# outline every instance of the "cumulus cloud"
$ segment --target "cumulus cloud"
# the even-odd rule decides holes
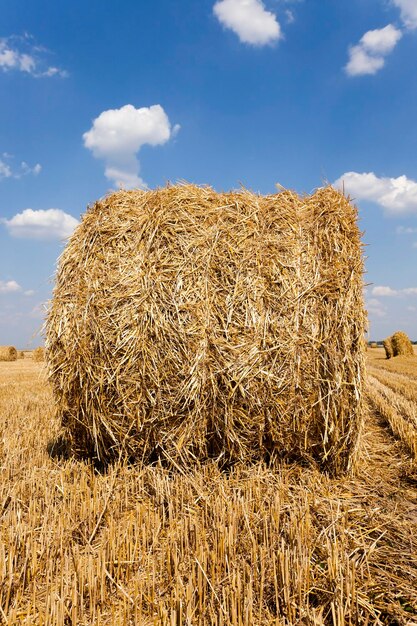
[[[398,295],[398,290],[392,289],[391,287],[387,286],[374,286],[372,290],[372,295],[381,297],[393,297]]]
[[[21,290],[20,286],[17,282],[13,280],[5,281],[0,280],[0,292],[1,294],[17,292]]]
[[[0,180],[5,178],[9,178],[12,177],[12,171],[10,166],[2,160],[0,158]]]
[[[417,287],[412,287],[400,289],[394,289],[388,286],[375,286],[372,290],[372,295],[380,297],[386,297],[409,296],[417,296]]]
[[[47,63],[47,50],[34,44],[33,39],[29,34],[22,37],[14,36],[4,38],[0,38],[0,69],[5,72],[12,71],[19,71],[30,75],[36,78],[58,76],[63,77],[67,77],[68,73],[60,68],[55,66],[49,66]]]
[[[368,314],[381,318],[386,316],[386,310],[385,308],[379,300],[375,298],[371,298],[366,302],[366,306],[368,313]]]
[[[172,128],[169,119],[162,106],[156,105],[136,109],[133,105],[128,104],[118,109],[103,111],[93,122],[91,129],[83,134],[84,146],[92,151],[94,157],[105,160],[105,176],[119,187],[131,188],[136,187],[147,188],[146,184],[139,175],[140,165],[136,155],[145,144],[153,146],[162,145],[169,141],[178,131],[180,127],[177,125]]]
[[[357,200],[366,200],[374,202],[378,204],[388,213],[392,215],[409,214],[417,213],[417,182],[403,175],[396,178],[382,177],[376,176],[373,172],[367,173],[359,173],[351,171],[344,174],[333,183],[336,188],[342,189]]]
[[[393,0],[393,4],[400,9],[401,18],[405,26],[410,29],[417,29],[417,5],[416,0]]]
[[[42,166],[38,163],[32,167],[28,165],[25,161],[22,161],[18,167],[15,167],[12,162],[13,156],[7,153],[2,153],[0,160],[0,179],[11,178],[18,179],[30,174],[37,176],[42,170]]]
[[[239,38],[241,42],[256,46],[261,46],[274,43],[282,38],[281,28],[275,14],[266,9],[262,0],[220,0],[215,3],[213,10],[214,14],[223,26],[232,30]]]
[[[35,166],[31,167],[25,162],[23,161],[21,164],[21,175],[23,175],[32,174],[36,176],[40,174],[42,167],[39,163],[35,164]],[[16,177],[20,177],[18,174]]]
[[[294,14],[292,10],[287,9],[286,11],[285,9],[285,14],[287,21],[288,24],[290,24],[294,23],[295,19],[295,18]]]
[[[354,76],[370,74],[376,74],[384,65],[386,56],[391,53],[402,36],[402,32],[390,24],[381,29],[370,30],[363,35],[358,44],[349,48],[349,60],[345,68],[346,73],[350,76]]]
[[[65,239],[70,236],[77,225],[78,221],[70,215],[59,209],[35,210],[28,208],[9,219],[2,219],[1,221],[6,227],[9,233],[12,237],[28,239],[45,240],[60,240]]]

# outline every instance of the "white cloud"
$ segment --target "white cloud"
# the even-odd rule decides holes
[[[413,248],[417,248],[417,241],[416,241],[414,242],[413,243]]]
[[[38,162],[34,167],[30,167],[27,163],[23,161],[21,164],[21,175],[33,174],[35,176],[39,175],[42,169],[42,167]],[[18,173],[15,177],[20,177]]]
[[[0,162],[0,180],[4,178],[8,178],[12,177],[12,171],[9,165],[3,161],[1,159]]]
[[[282,38],[281,28],[275,14],[266,10],[262,0],[218,0],[213,7],[213,12],[223,26],[232,30],[239,38],[241,42],[257,46],[261,46],[274,43]]]
[[[400,9],[401,14],[401,18],[405,26],[410,29],[417,29],[417,5],[416,0],[393,0],[393,4]]]
[[[18,169],[14,168],[10,162],[13,158],[13,156],[7,153],[3,153],[0,159],[0,180],[6,178],[11,178],[18,179],[30,174],[37,176],[42,170],[42,167],[38,162],[35,166],[31,167],[24,161],[22,161]]]
[[[0,280],[0,293],[2,294],[16,292],[21,290],[20,286],[16,281],[12,280],[8,281],[4,281]]]
[[[417,287],[412,287],[400,289],[394,289],[388,286],[375,286],[372,290],[372,295],[382,297],[386,297],[409,296],[413,296],[417,295]]]
[[[295,18],[294,14],[292,10],[287,9],[286,11],[285,9],[285,14],[287,21],[287,23],[291,24],[294,23],[295,19]]]
[[[380,55],[385,55],[390,53],[394,48],[403,35],[400,30],[395,28],[391,23],[385,27],[381,29],[371,30],[365,33],[361,39],[360,42],[364,49],[371,54]]]
[[[391,24],[381,29],[371,30],[365,33],[358,44],[349,48],[349,60],[345,68],[346,73],[350,76],[354,76],[370,74],[374,74],[380,70],[385,64],[385,58],[395,47],[402,36],[402,32]]]
[[[350,76],[366,75],[370,74],[372,75],[377,73],[384,66],[385,62],[384,58],[380,56],[376,57],[370,55],[359,45],[357,46],[352,46],[349,50],[349,60],[345,68],[346,73]]]
[[[375,298],[372,298],[367,301],[367,306],[382,306],[382,304],[379,300]]]
[[[409,227],[399,226],[396,229],[396,233],[402,235],[412,234],[416,234],[417,232],[417,228],[413,227]]]
[[[34,44],[31,36],[26,35],[23,37],[12,36],[7,38],[0,38],[0,69],[4,71],[19,71],[30,75],[37,78],[54,76],[67,77],[68,73],[66,71],[54,66],[48,66],[46,59],[46,50]]]
[[[44,240],[61,240],[70,236],[78,223],[75,218],[59,209],[36,210],[26,209],[10,219],[2,219],[1,221],[6,227],[10,235],[17,238]]]
[[[30,297],[34,295],[35,293],[35,291],[33,290],[26,290],[24,293],[25,296]]]
[[[375,298],[370,298],[366,303],[366,307],[369,314],[381,318],[386,316],[386,310],[382,304],[379,300]]]
[[[163,145],[177,133],[180,128],[178,124],[172,128],[167,115],[161,105],[156,105],[136,109],[133,105],[128,104],[118,109],[104,111],[94,120],[92,128],[87,132],[83,134],[84,146],[91,150],[94,156],[105,161],[105,176],[119,187],[131,188],[136,187],[146,188],[146,184],[139,176],[140,165],[136,155],[143,145],[147,144],[152,146]]]
[[[374,202],[378,204],[385,209],[387,213],[394,215],[412,213],[417,213],[417,182],[402,175],[397,178],[377,177],[373,172],[367,173],[347,172],[334,182],[334,186],[344,191],[358,200],[366,200]]]
[[[392,297],[397,296],[399,292],[395,290],[388,286],[374,286],[372,290],[372,295],[381,297]]]

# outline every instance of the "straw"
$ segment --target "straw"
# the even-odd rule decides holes
[[[90,206],[61,257],[46,328],[47,359],[58,413],[75,454],[93,456],[105,464],[122,456],[149,462],[160,458],[177,467],[213,457],[226,464],[242,461],[287,458],[315,464],[334,474],[349,468],[361,429],[364,356],[363,259],[356,210],[345,197],[329,186],[303,198],[290,191],[263,197],[247,191],[220,194],[207,187],[180,185],[149,191],[119,191]]]

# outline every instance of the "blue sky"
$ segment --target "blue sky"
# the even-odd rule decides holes
[[[64,2],[3,0],[0,42],[0,342],[30,348],[42,342],[40,334],[44,304],[51,296],[56,260],[63,248],[63,237],[70,234],[87,205],[119,185],[152,187],[179,180],[212,185],[218,190],[236,188],[241,184],[261,193],[274,193],[276,182],[300,192],[310,192],[327,181],[345,185],[359,207],[367,257],[366,296],[373,338],[382,338],[400,328],[417,341],[417,78],[417,0],[351,0],[345,3],[326,0],[186,0],[153,2],[98,0]]]

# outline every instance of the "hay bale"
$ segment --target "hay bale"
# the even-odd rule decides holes
[[[218,194],[209,188],[182,185],[151,191],[119,191],[90,206],[60,258],[53,299],[46,322],[47,356],[57,409],[75,454],[95,456],[105,463],[121,455],[146,461],[162,457],[174,465],[217,456],[225,462],[287,457],[314,462],[334,474],[349,467],[361,424],[364,357],[363,261],[357,212],[347,199],[330,187],[303,198],[289,191],[265,197],[248,192]]]
[[[370,348],[374,349],[378,347],[378,346],[377,342],[370,342],[369,345]]]
[[[15,347],[11,346],[0,346],[0,361],[9,361],[7,362],[16,361],[17,359],[17,351]]]
[[[22,359],[25,358],[25,354],[24,351],[19,351],[18,354],[18,359]]]
[[[35,362],[43,362],[45,359],[44,348],[42,347],[38,347],[32,351],[32,360]]]
[[[391,339],[393,350],[393,356],[413,356],[414,354],[413,346],[407,334],[401,331],[397,331],[392,335]]]
[[[382,341],[385,350],[386,358],[389,359],[393,357],[394,355],[393,347],[392,342],[392,337],[388,337]]]

